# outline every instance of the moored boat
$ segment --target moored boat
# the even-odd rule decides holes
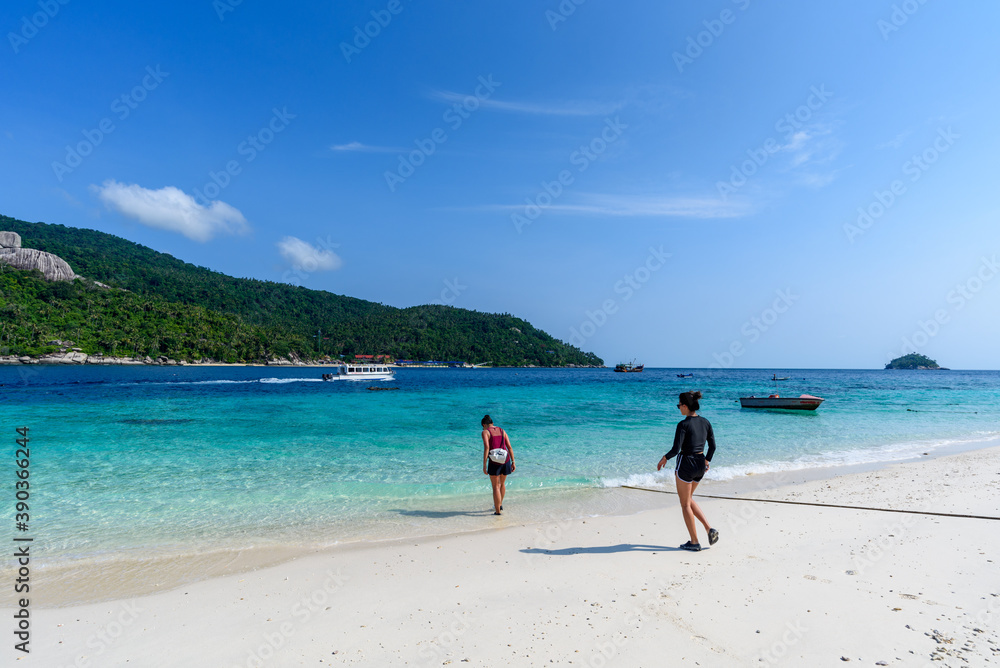
[[[636,365],[634,360],[630,363],[618,363],[614,369],[615,372],[632,373],[636,373],[644,371],[644,364]]]
[[[690,378],[694,376],[694,374],[693,373],[690,373],[686,374],[676,374],[676,377],[681,378]]]
[[[812,411],[817,409],[824,399],[813,395],[803,394],[798,397],[782,397],[777,394],[773,394],[766,397],[759,397],[753,396],[740,398],[741,408],[759,408]]]

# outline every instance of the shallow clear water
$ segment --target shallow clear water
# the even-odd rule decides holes
[[[481,470],[480,418],[487,412],[511,434],[518,470],[508,481],[512,501],[549,510],[572,499],[597,499],[585,489],[659,481],[654,464],[670,446],[678,416],[677,392],[695,388],[705,392],[701,413],[713,422],[719,447],[710,476],[722,480],[748,473],[902,459],[952,443],[1000,436],[1000,372],[788,371],[779,391],[785,395],[814,394],[827,399],[816,413],[742,410],[738,396],[773,392],[770,370],[692,370],[695,378],[677,379],[678,370],[647,369],[643,374],[616,374],[609,370],[486,369],[400,370],[395,381],[374,384],[401,388],[395,392],[370,392],[368,382],[319,382],[320,368],[0,367],[0,429],[13,449],[16,426],[30,426],[32,465],[32,532],[45,542],[45,559],[71,563],[136,556],[269,546],[320,546],[345,541],[478,527],[489,510],[488,483]],[[13,510],[5,503],[0,517],[9,527]],[[599,504],[584,511],[614,511]]]

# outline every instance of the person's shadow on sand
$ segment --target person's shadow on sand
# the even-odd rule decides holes
[[[660,552],[683,551],[678,547],[673,547],[627,543],[615,545],[590,547],[575,547],[560,549],[526,548],[519,551],[528,554],[538,554],[562,556],[568,556],[580,554],[607,554],[625,552]]]
[[[462,516],[492,516],[494,512],[492,509],[480,511],[440,511],[418,510],[394,509],[391,511],[401,515],[413,517],[421,517],[435,519],[441,519]]]

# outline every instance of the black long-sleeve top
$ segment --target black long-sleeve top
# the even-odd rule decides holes
[[[716,445],[711,424],[706,418],[699,416],[689,416],[678,423],[672,448],[664,457],[668,460],[675,456],[679,453],[683,455],[699,455],[704,454],[704,449],[707,442],[708,449],[705,459],[710,462],[715,453]]]

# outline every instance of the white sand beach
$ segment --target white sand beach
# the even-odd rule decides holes
[[[6,643],[3,666],[186,666],[195,667],[356,665],[361,666],[769,666],[981,666],[1000,665],[1000,521],[713,499],[699,501],[721,535],[720,543],[697,554],[675,549],[687,539],[675,496],[662,494],[662,508],[628,516],[518,525],[516,495],[509,496],[503,518],[488,517],[489,530],[446,537],[357,545],[314,554],[245,574],[216,578],[150,596],[62,608],[32,609],[31,655],[19,655]],[[699,493],[1000,517],[1000,446],[985,449],[781,487],[751,477],[735,484],[704,483]],[[12,623],[9,607],[1,616]]]

